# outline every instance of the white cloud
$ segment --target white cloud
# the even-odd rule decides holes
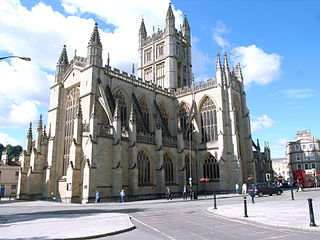
[[[278,79],[281,74],[281,67],[280,69],[281,61],[281,57],[275,53],[269,54],[265,52],[260,48],[255,45],[251,45],[246,47],[242,46],[233,48],[233,58],[236,62],[240,62],[242,66],[242,72],[244,76],[244,81],[246,85],[253,83],[260,85],[265,85],[269,83]]]
[[[0,143],[4,145],[5,146],[9,144],[13,146],[20,145],[20,143],[16,140],[8,135],[9,134],[4,133],[0,133]]]
[[[104,51],[104,60],[106,61],[108,52],[110,53],[111,65],[126,71],[131,71],[132,63],[137,63],[138,55],[138,33],[142,17],[143,17],[147,29],[148,35],[152,34],[153,28],[151,24],[162,29],[165,24],[166,11],[169,5],[169,0],[131,0],[109,1],[103,5],[99,0],[86,1],[82,0],[63,0],[61,4],[67,12],[74,16],[66,16],[59,12],[54,11],[52,7],[40,2],[30,9],[25,8],[18,0],[1,0],[0,9],[0,51],[9,55],[27,56],[32,58],[31,63],[16,59],[9,62],[0,62],[0,109],[1,113],[0,120],[0,127],[26,127],[30,121],[37,119],[40,107],[48,105],[49,97],[49,86],[55,77],[47,72],[54,72],[63,44],[67,45],[69,60],[73,57],[73,52],[77,48],[77,55],[86,57],[87,44],[94,26],[94,21],[93,17],[103,23],[100,27],[100,35]],[[182,23],[183,14],[172,5],[176,20],[177,27]]]
[[[259,131],[263,129],[272,127],[274,124],[275,123],[274,120],[273,120],[266,115],[263,115],[259,117],[252,117],[251,124],[251,128],[252,132],[254,132]]]
[[[298,99],[309,98],[317,95],[317,94],[316,90],[312,89],[292,89],[284,91],[284,93],[287,98]]]
[[[214,33],[213,37],[216,43],[222,48],[230,47],[230,44],[228,40],[223,37],[223,35],[230,32],[230,31],[222,21],[217,21],[216,23],[216,27],[213,29]]]

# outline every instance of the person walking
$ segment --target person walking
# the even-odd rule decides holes
[[[166,196],[167,194],[167,200],[170,200],[168,199],[172,200],[172,195],[171,191],[169,187],[167,187]]]
[[[126,202],[124,201],[125,195],[125,193],[123,189],[122,190],[120,193],[120,202],[122,203]]]
[[[95,203],[100,203],[100,193],[97,189],[95,196]]]
[[[184,185],[182,195],[183,193],[183,200],[187,200],[187,189],[186,185]]]
[[[242,186],[242,194],[246,194],[247,192],[247,185],[245,181]]]
[[[239,184],[237,183],[235,184],[236,194],[239,194]]]

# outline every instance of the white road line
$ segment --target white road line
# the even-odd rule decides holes
[[[173,240],[177,240],[175,238],[168,235],[153,227],[145,223],[144,223],[141,221],[131,216],[131,218],[143,225],[161,234],[169,239]]]

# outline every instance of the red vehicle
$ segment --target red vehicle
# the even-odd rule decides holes
[[[298,186],[298,182],[301,182],[303,188],[308,187],[314,187],[315,185],[315,180],[316,182],[315,175],[315,171],[309,170],[311,171],[299,170],[294,170],[292,171],[294,182],[294,186]],[[317,172],[317,175],[320,176],[320,172]]]

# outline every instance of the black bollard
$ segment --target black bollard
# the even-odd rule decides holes
[[[216,194],[214,194],[214,209],[217,209],[216,200]]]
[[[252,203],[255,203],[254,199],[255,195],[253,194],[251,195],[252,201]]]
[[[312,203],[312,199],[310,198],[306,199],[308,200],[309,208],[310,222],[310,226],[315,227],[316,225],[314,218],[313,207]]]
[[[291,189],[291,196],[292,200],[296,200],[294,198],[293,190],[293,186]]]
[[[244,217],[248,217],[247,212],[247,203],[245,195],[244,197]]]

